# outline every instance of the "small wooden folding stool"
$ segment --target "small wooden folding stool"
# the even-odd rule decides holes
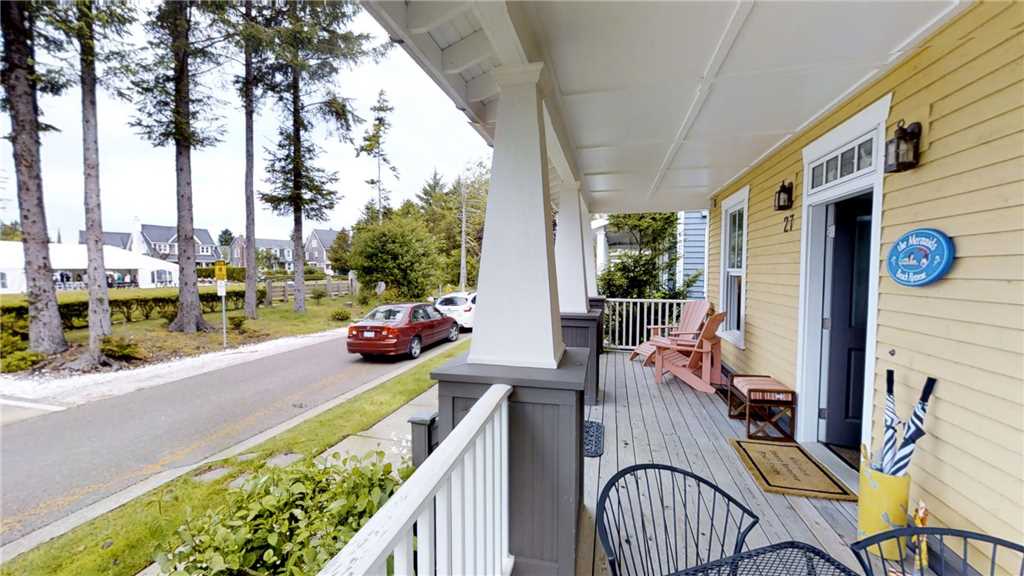
[[[794,441],[796,418],[796,392],[769,376],[759,375],[733,375],[728,388],[728,406],[730,418],[746,420],[747,438],[757,440]],[[771,430],[776,431],[778,435],[771,434]]]

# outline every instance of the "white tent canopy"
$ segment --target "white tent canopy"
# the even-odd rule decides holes
[[[117,272],[130,274],[133,280],[142,288],[161,286],[176,286],[178,281],[178,268],[177,264],[110,246],[104,246],[104,265],[108,272]],[[0,293],[21,293],[26,291],[26,283],[24,269],[24,255],[21,241],[0,241]],[[87,246],[79,244],[56,244],[52,243],[48,246],[53,272],[84,272],[87,268]]]

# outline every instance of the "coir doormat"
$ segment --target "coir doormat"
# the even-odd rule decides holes
[[[794,443],[773,442],[733,439],[731,441],[741,460],[762,489],[767,492],[778,493],[804,497],[856,501],[858,497],[798,444]]]

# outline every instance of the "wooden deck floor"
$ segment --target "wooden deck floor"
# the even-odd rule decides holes
[[[666,463],[690,470],[713,481],[749,507],[760,517],[760,522],[747,538],[748,546],[755,547],[782,541],[795,540],[810,543],[824,550],[850,567],[856,567],[856,561],[846,546],[856,535],[856,503],[804,498],[762,492],[740,460],[727,439],[745,435],[741,421],[727,419],[724,403],[716,397],[700,393],[670,377],[661,385],[655,384],[653,369],[628,360],[627,353],[609,352],[601,356],[601,403],[586,409],[585,418],[603,423],[605,432],[604,453],[602,458],[585,458],[583,509],[581,513],[576,569],[578,576],[608,574],[607,562],[596,536],[594,525],[596,501],[600,489],[611,475],[623,467],[637,463]]]

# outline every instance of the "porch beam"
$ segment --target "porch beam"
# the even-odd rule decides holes
[[[475,331],[468,358],[469,363],[522,367],[557,368],[565,350],[562,338],[547,175],[547,160],[541,95],[538,84],[543,64],[534,63],[521,66],[502,66],[492,73],[502,92],[498,104],[490,190],[488,196],[478,284],[481,298],[476,314]]]
[[[443,50],[442,49],[443,68],[445,73],[452,74],[458,74],[475,65],[485,61],[492,56],[491,48],[486,34],[479,30]]]
[[[484,74],[473,79],[466,83],[466,96],[469,102],[481,102],[493,98],[499,94],[499,87],[492,73]]]
[[[573,181],[562,181],[557,187],[559,202],[557,220],[558,224],[555,236],[555,249],[560,313],[584,313],[589,311],[589,302],[586,283],[585,261],[586,257],[583,245],[582,214],[578,184]]]
[[[408,3],[407,28],[411,34],[424,34],[459,15],[471,7],[471,2],[449,2],[445,1],[431,2],[420,1]]]

